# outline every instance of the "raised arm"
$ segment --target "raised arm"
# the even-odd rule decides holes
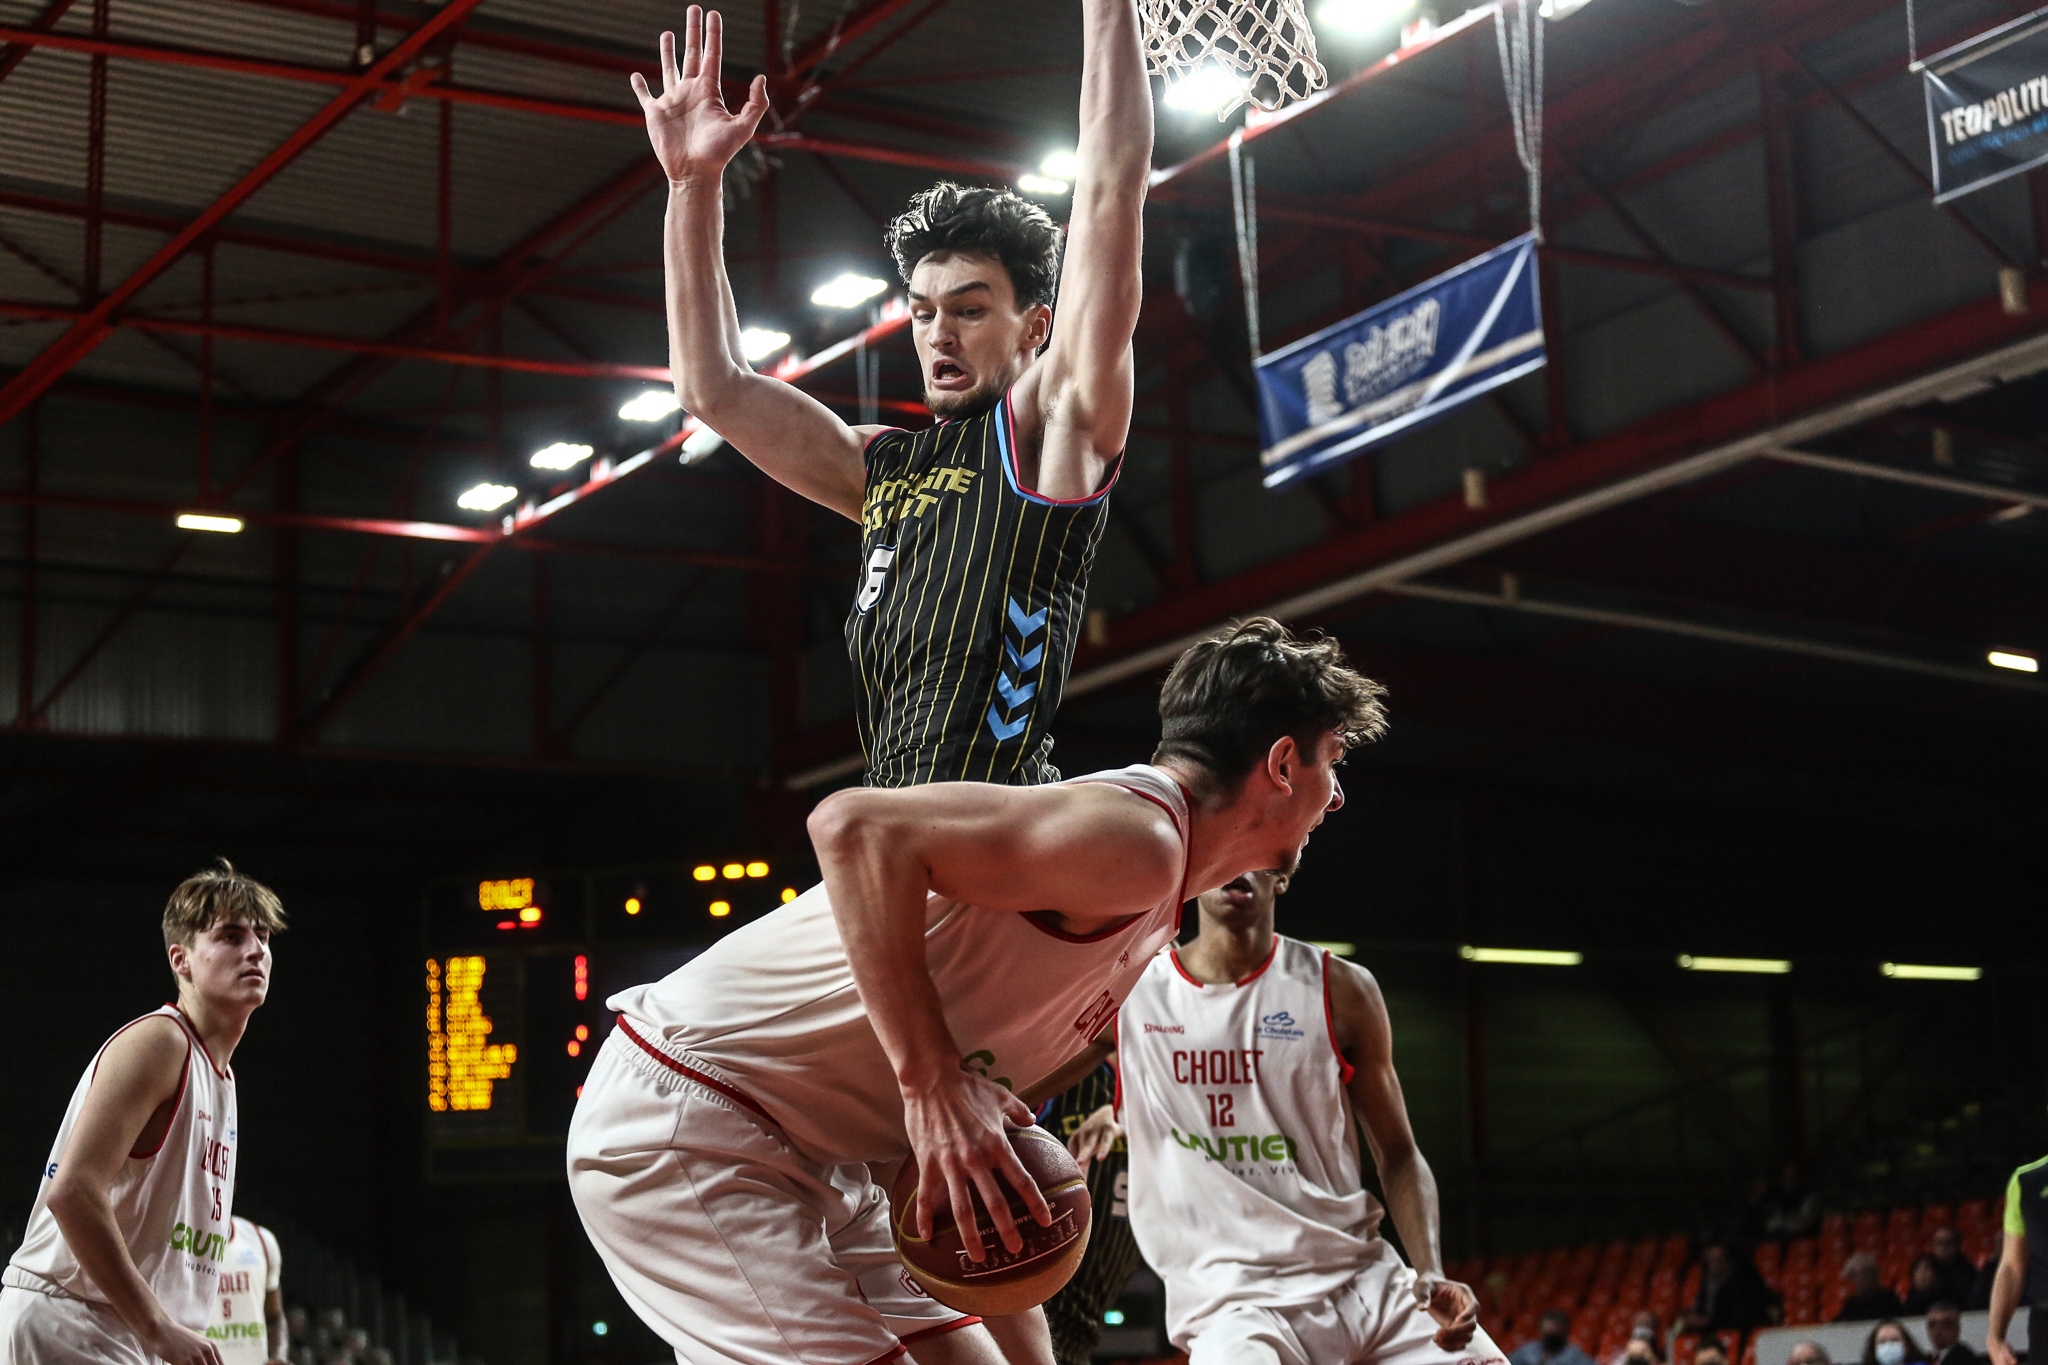
[[[797,493],[859,521],[865,482],[863,448],[870,432],[850,427],[828,409],[791,385],[755,373],[743,355],[739,320],[723,258],[723,173],[730,160],[747,144],[768,108],[766,77],[756,77],[747,102],[736,114],[727,110],[722,87],[722,17],[692,4],[686,14],[684,54],[678,67],[673,33],[660,35],[662,93],[656,97],[638,72],[630,80],[644,111],[651,143],[669,181],[664,247],[671,369],[679,402],[765,472]]]
[[[948,1201],[974,1259],[984,1256],[968,1190],[978,1190],[1005,1248],[1022,1247],[997,1181],[1000,1174],[1042,1224],[1051,1213],[1009,1145],[1003,1128],[1031,1124],[1032,1110],[1008,1090],[963,1068],[925,959],[926,897],[931,892],[993,910],[1060,912],[1069,930],[1082,933],[1148,909],[1173,895],[1182,872],[1180,838],[1166,812],[1141,797],[1105,784],[1016,788],[970,783],[944,783],[897,790],[854,789],[833,795],[813,812],[808,826],[862,1003],[896,1075],[921,1184],[915,1217],[921,1234],[929,1237],[935,1208]]]
[[[1433,1173],[1414,1138],[1392,1054],[1391,1029],[1382,995],[1370,972],[1335,957],[1328,959],[1330,999],[1338,1045],[1354,1071],[1346,1089],[1364,1131],[1391,1215],[1416,1274],[1416,1298],[1440,1325],[1435,1340],[1441,1349],[1459,1351],[1470,1341],[1477,1327],[1477,1300],[1470,1288],[1443,1278],[1438,1190]]]
[[[1127,443],[1133,403],[1132,340],[1141,307],[1142,212],[1152,168],[1153,112],[1135,0],[1083,0],[1084,44],[1077,175],[1051,339],[1045,353],[1020,382],[1015,406],[1020,447],[1039,450],[1038,490],[1055,497],[1082,497],[1097,492],[1108,467]]]
[[[167,1017],[143,1021],[119,1034],[103,1051],[81,1111],[61,1154],[45,1201],[74,1257],[114,1310],[153,1355],[172,1365],[221,1365],[217,1349],[202,1336],[171,1320],[141,1275],[116,1222],[108,1192],[130,1155],[160,1144],[173,1118],[189,1047],[182,1029]],[[184,1160],[182,1153],[170,1153],[164,1160]]]

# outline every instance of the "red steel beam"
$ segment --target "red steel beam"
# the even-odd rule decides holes
[[[351,81],[333,99],[144,262],[0,390],[0,426],[4,426],[111,334],[110,319],[173,265],[193,245],[375,92],[390,73],[400,69],[426,46],[466,18],[481,0],[451,0],[430,21]]]
[[[51,0],[44,9],[30,21],[26,28],[38,33],[49,31],[74,4],[76,0]],[[0,82],[4,80],[33,50],[33,46],[28,44],[10,44],[0,48]]]

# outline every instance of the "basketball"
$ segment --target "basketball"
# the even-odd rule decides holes
[[[994,1234],[979,1192],[972,1193],[976,1220],[983,1233],[985,1259],[972,1261],[949,1205],[935,1211],[932,1238],[916,1238],[913,1227],[914,1204],[920,1184],[916,1161],[906,1162],[895,1183],[891,1199],[892,1227],[897,1253],[916,1282],[938,1302],[962,1312],[986,1316],[1005,1316],[1037,1307],[1063,1288],[1081,1262],[1090,1232],[1090,1196],[1081,1172],[1064,1145],[1041,1127],[1010,1129],[1009,1138],[1023,1167],[1044,1196],[1054,1215],[1050,1225],[1040,1226],[1014,1191],[1009,1193],[1009,1210],[1023,1239],[1021,1249],[1011,1254]]]

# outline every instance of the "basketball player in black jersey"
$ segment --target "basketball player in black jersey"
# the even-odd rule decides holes
[[[846,630],[858,685],[856,715],[872,785],[898,786],[942,779],[1026,783],[1054,780],[1047,726],[1064,687],[1110,486],[1128,435],[1133,401],[1132,338],[1141,302],[1142,211],[1151,164],[1153,117],[1135,0],[1079,0],[1084,37],[1078,163],[1062,266],[1058,227],[1041,209],[1009,192],[941,184],[919,195],[889,229],[889,242],[907,286],[927,405],[940,425],[918,433],[850,425],[795,387],[754,373],[742,357],[739,324],[722,256],[722,173],[768,111],[766,78],[756,78],[739,110],[728,110],[721,87],[722,18],[690,5],[680,64],[672,34],[662,35],[662,91],[633,76],[654,149],[671,183],[665,231],[671,362],[681,405],[785,486],[862,524],[862,572]]]

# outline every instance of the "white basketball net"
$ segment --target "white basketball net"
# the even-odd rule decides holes
[[[1245,91],[1219,110],[1219,121],[1247,101],[1268,112],[1312,94],[1327,85],[1327,73],[1318,59],[1315,39],[1300,0],[1139,0],[1150,71],[1171,83],[1210,63],[1243,79]]]

